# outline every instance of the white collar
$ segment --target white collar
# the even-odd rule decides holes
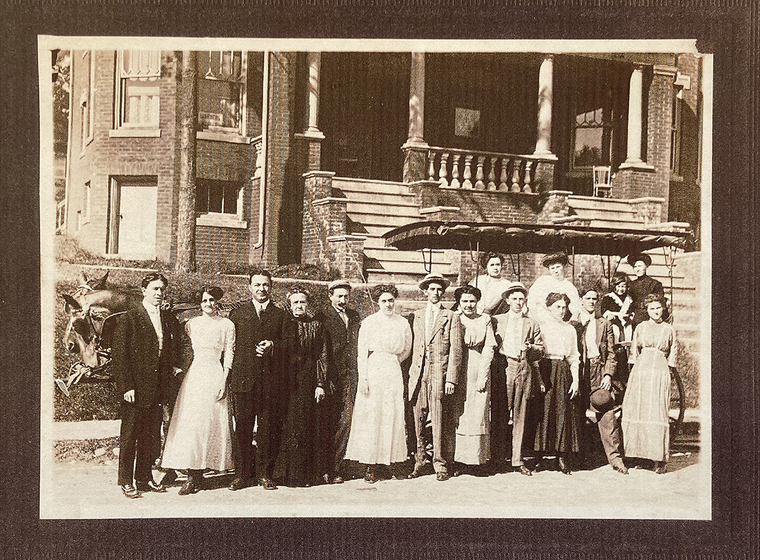
[[[149,314],[155,314],[160,315],[160,308],[156,306],[154,306],[150,304],[146,304],[144,300],[143,299],[142,305],[143,303],[143,306]]]

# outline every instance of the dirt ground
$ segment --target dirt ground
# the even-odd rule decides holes
[[[189,496],[178,496],[179,482],[163,494],[149,493],[138,499],[126,500],[116,483],[117,459],[111,448],[86,446],[57,455],[48,472],[43,468],[41,500],[41,518],[234,517],[269,517],[478,517],[710,519],[710,461],[700,461],[699,450],[673,450],[667,474],[659,475],[647,470],[631,470],[627,477],[616,472],[606,465],[592,470],[578,471],[569,476],[553,471],[539,472],[530,477],[509,473],[486,477],[462,476],[438,483],[432,475],[412,480],[382,480],[372,486],[359,479],[336,485],[296,488],[281,487],[273,492],[255,486],[233,493],[225,488],[232,475],[207,475],[206,482],[212,488]]]

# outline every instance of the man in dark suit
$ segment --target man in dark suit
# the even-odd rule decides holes
[[[464,333],[458,314],[442,306],[441,299],[450,282],[439,275],[429,273],[418,285],[427,297],[427,306],[410,315],[413,337],[412,361],[409,371],[408,398],[413,407],[417,448],[415,454],[415,467],[409,478],[418,477],[424,464],[426,443],[422,433],[428,413],[431,417],[433,446],[433,463],[437,480],[444,481],[451,477],[450,470],[453,466],[456,434],[456,404],[453,398],[462,365],[464,342]]]
[[[123,394],[118,483],[126,497],[135,498],[145,491],[166,492],[165,487],[153,480],[151,468],[160,451],[160,433],[163,414],[163,405],[167,404],[174,392],[175,376],[181,371],[176,366],[180,359],[179,336],[179,325],[173,313],[161,309],[168,281],[162,274],[150,273],[141,280],[143,302],[120,317],[114,332],[112,345],[113,371],[119,394]]]
[[[540,392],[540,376],[537,363],[543,356],[544,349],[542,336],[537,321],[523,314],[528,291],[521,282],[511,282],[501,297],[510,305],[507,312],[493,317],[496,334],[497,348],[491,370],[491,454],[494,470],[498,472],[505,470],[505,458],[510,455],[512,469],[530,477],[533,473],[525,466],[522,454],[522,447],[526,424],[529,399]],[[509,428],[512,424],[511,437],[511,455],[509,441]]]
[[[578,335],[582,369],[582,386],[581,395],[586,403],[590,412],[590,418],[597,423],[600,436],[608,461],[614,470],[623,474],[629,474],[622,460],[622,444],[619,411],[626,382],[618,376],[617,360],[614,348],[614,334],[612,326],[605,318],[595,316],[595,310],[598,299],[598,291],[596,287],[581,288],[582,309],[578,321],[574,322]]]
[[[284,419],[283,408],[287,398],[283,369],[284,349],[286,348],[287,316],[283,310],[275,306],[270,298],[272,282],[270,272],[266,270],[254,270],[249,275],[249,287],[252,297],[251,301],[232,311],[229,317],[236,327],[236,345],[229,383],[233,398],[235,425],[235,478],[229,486],[229,490],[238,490],[249,485],[253,455],[253,425],[257,420],[256,453],[256,473],[263,488],[270,490],[278,489],[272,479]]]
[[[350,430],[358,380],[357,359],[357,344],[360,321],[359,313],[347,306],[351,290],[350,284],[345,280],[336,280],[327,287],[331,305],[320,313],[319,318],[324,324],[327,338],[328,354],[328,380],[332,385],[334,390],[327,398],[325,430],[322,439],[327,457],[334,457],[333,464],[328,464],[329,471],[323,474],[326,483],[343,483],[341,466],[345,453]]]

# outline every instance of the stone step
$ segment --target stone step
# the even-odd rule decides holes
[[[333,177],[331,187],[341,189],[345,194],[358,192],[363,193],[372,193],[393,194],[406,195],[410,194],[409,187],[407,184],[395,182],[364,179],[337,177]]]
[[[633,212],[630,204],[628,200],[571,195],[567,198],[569,206],[574,209],[595,209],[608,210],[616,212],[624,212],[628,211]]]
[[[420,215],[392,215],[373,212],[347,212],[348,216],[352,221],[360,223],[366,227],[375,226],[381,226],[385,228],[384,233],[393,228],[420,221]]]
[[[368,272],[375,271],[383,272],[384,271],[408,274],[426,274],[425,267],[421,259],[417,261],[391,261],[387,260],[381,261],[375,261],[375,264],[369,264],[366,268]],[[448,275],[456,275],[450,263],[433,263],[432,268],[432,272],[437,273],[442,273]]]
[[[417,262],[422,263],[422,254],[418,251],[401,251],[392,247],[367,247],[365,244],[365,256],[388,262]],[[433,264],[444,264],[449,265],[453,264],[443,250],[432,251],[432,260]],[[429,253],[426,250],[425,258],[427,261]]]
[[[380,269],[369,269],[365,270],[365,275],[368,283],[372,284],[387,283],[392,283],[396,285],[403,284],[410,284],[414,283],[414,285],[422,279],[426,273],[421,265],[418,271],[404,272],[392,270]],[[433,267],[433,272],[442,274],[453,283],[455,282],[458,274],[450,273],[440,268]]]
[[[600,219],[595,217],[590,220],[589,226],[592,227],[608,228],[613,229],[635,229],[641,224],[638,222],[622,219],[613,219],[605,217]]]
[[[356,201],[350,198],[346,206],[346,210],[349,215],[362,215],[373,216],[378,215],[382,216],[387,215],[414,217],[415,221],[419,221],[423,219],[419,213],[417,204],[400,201],[379,204],[374,202]]]
[[[339,189],[338,193],[347,198],[349,206],[352,203],[365,203],[381,205],[390,205],[402,203],[416,206],[416,197],[413,195],[408,195],[392,193],[378,193],[370,192],[353,191],[346,192]]]

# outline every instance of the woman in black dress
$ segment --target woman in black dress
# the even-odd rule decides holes
[[[309,310],[309,293],[300,286],[294,286],[289,290],[287,298],[291,315],[289,339],[285,371],[287,376],[288,406],[286,413],[282,444],[275,467],[274,478],[289,486],[310,486],[321,481],[326,469],[327,458],[320,448],[319,427],[322,420],[321,407],[327,387],[327,348],[323,325]]]

